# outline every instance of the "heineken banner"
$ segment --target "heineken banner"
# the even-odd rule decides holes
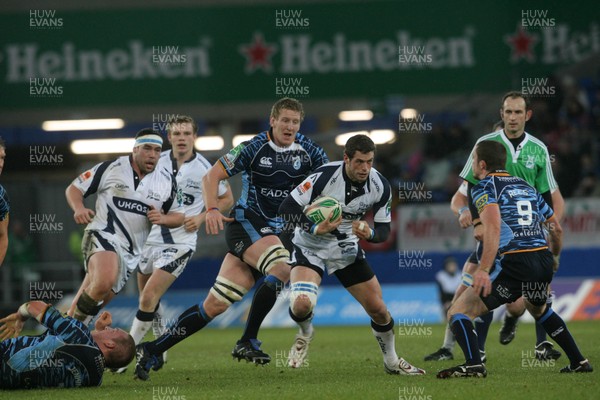
[[[459,227],[457,219],[450,209],[448,204],[422,204],[402,206],[397,208],[398,249],[414,249],[422,251],[438,251],[442,252],[455,251],[469,251],[475,249],[475,242],[472,235],[473,229],[464,230]],[[600,198],[573,198],[566,201],[565,214],[561,223],[563,230],[563,249],[588,248],[600,248]],[[415,252],[415,257],[419,254]]]
[[[286,95],[312,99],[347,97],[383,98],[387,96],[411,94],[447,94],[503,91],[522,87],[535,93],[553,90],[546,78],[558,68],[584,60],[600,49],[600,29],[595,5],[573,7],[569,2],[537,2],[437,1],[375,1],[360,3],[301,4],[160,9],[69,11],[42,9],[0,14],[1,37],[0,60],[1,91],[0,106],[7,108],[106,105],[132,105],[178,103],[212,103],[237,101],[268,100]]]

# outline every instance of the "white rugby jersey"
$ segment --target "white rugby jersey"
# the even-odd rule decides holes
[[[146,216],[150,206],[158,210],[162,209],[166,215],[168,211],[183,213],[182,199],[177,194],[176,184],[171,172],[163,166],[158,165],[152,173],[145,175],[141,181],[131,166],[132,155],[120,157],[114,160],[101,163],[77,177],[72,184],[82,192],[86,197],[97,192],[94,219],[87,225],[86,230],[97,230],[112,234],[115,241],[131,254],[140,255],[152,225]]]
[[[178,188],[181,195],[186,217],[196,215],[202,212],[204,208],[204,202],[202,190],[202,178],[211,167],[208,161],[201,155],[195,152],[188,160],[184,162],[179,170],[177,168],[177,161],[172,156],[172,151],[168,150],[161,153],[161,155],[158,166],[166,168],[171,174],[175,175]],[[172,229],[162,226],[154,225],[147,240],[147,244],[151,245],[170,244],[181,244],[188,245],[195,250],[197,239],[197,232],[186,232],[184,226]],[[224,182],[220,182],[218,192],[219,196],[225,194],[227,188]]]
[[[297,236],[308,241],[314,241],[314,239],[334,241],[351,241],[358,242],[358,237],[352,233],[352,221],[361,220],[369,209],[373,208],[374,221],[378,223],[391,223],[391,188],[387,180],[375,168],[371,168],[368,179],[361,185],[352,182],[346,174],[343,160],[323,165],[319,168],[292,191],[291,195],[298,204],[304,207],[312,203],[317,197],[328,196],[335,198],[342,207],[342,222],[338,228],[331,233],[315,236],[296,226],[294,241]]]

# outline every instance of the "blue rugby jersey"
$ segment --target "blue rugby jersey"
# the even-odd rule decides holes
[[[329,161],[323,149],[304,135],[297,133],[294,143],[288,147],[278,147],[271,138],[271,132],[266,131],[258,134],[250,140],[242,143],[220,158],[219,161],[229,176],[242,172],[242,194],[232,212],[235,216],[235,208],[250,209],[265,219],[269,225],[275,228],[281,228],[282,224],[281,219],[278,215],[279,206],[292,190],[306,178],[310,172]]]
[[[500,255],[508,253],[541,249],[548,247],[541,224],[553,216],[553,211],[542,198],[541,194],[521,178],[510,176],[505,170],[489,174],[472,188],[471,194],[475,205],[480,213],[489,205],[495,205],[499,206],[501,218],[501,228],[499,250]]]
[[[9,213],[10,209],[10,203],[8,195],[6,191],[2,185],[0,185],[0,221],[4,221]]]
[[[59,311],[50,305],[43,317],[42,324],[49,329],[41,336],[23,336],[5,340],[0,343],[0,389],[55,387],[68,387],[97,386],[101,385],[105,361],[99,348],[93,339],[90,330],[81,322],[69,317],[63,317]]]

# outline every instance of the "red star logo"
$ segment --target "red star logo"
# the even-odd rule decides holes
[[[246,57],[246,63],[245,70],[247,74],[254,72],[256,69],[260,68],[266,72],[272,72],[272,66],[271,57],[277,52],[277,46],[266,43],[262,34],[257,32],[254,34],[253,43],[241,45],[239,49],[241,54]]]
[[[511,36],[509,35],[505,36],[504,40],[512,49],[511,62],[516,63],[519,59],[523,58],[531,63],[535,61],[535,57],[533,53],[533,48],[538,40],[536,35],[531,35],[524,30],[522,26],[517,26],[517,30],[515,34]]]

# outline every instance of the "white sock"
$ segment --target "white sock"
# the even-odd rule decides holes
[[[296,322],[299,326],[301,335],[307,337],[311,337],[314,331],[314,329],[312,323],[313,316],[311,316],[311,317],[301,322]]]
[[[441,347],[448,349],[449,351],[453,350],[456,343],[456,340],[453,333],[452,332],[448,323],[446,327],[443,346]]]
[[[389,366],[398,366],[399,360],[395,348],[395,337],[393,329],[385,332],[379,332],[373,329],[371,329],[379,345],[383,355],[385,364]]]
[[[152,329],[155,339],[159,337],[166,331],[165,316],[164,309],[162,303],[160,303],[158,308],[155,312],[155,315],[153,320]]]
[[[130,334],[133,338],[136,345],[139,344],[151,327],[152,325],[152,321],[140,321],[136,316],[133,321],[131,329]]]

